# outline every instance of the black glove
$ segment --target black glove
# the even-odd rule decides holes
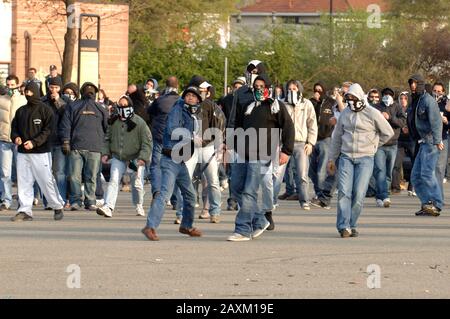
[[[64,141],[62,147],[62,151],[64,155],[69,155],[71,151],[70,144],[70,142],[68,141]]]

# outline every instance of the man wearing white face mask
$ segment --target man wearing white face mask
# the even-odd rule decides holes
[[[144,194],[144,170],[146,161],[150,159],[152,147],[152,137],[149,129],[145,121],[139,116],[134,113],[132,100],[127,96],[122,96],[117,103],[118,115],[112,117],[109,121],[109,125],[105,140],[105,146],[103,151],[102,162],[106,163],[111,156],[111,162],[110,179],[105,196],[105,202],[104,206],[97,209],[97,214],[107,217],[112,217],[112,211],[114,210],[117,198],[119,183],[128,166],[135,171],[132,175],[132,199],[138,216],[144,216],[143,202]]]
[[[376,203],[378,207],[390,207],[391,203],[388,192],[392,179],[392,173],[397,155],[398,137],[399,139],[401,129],[406,126],[406,115],[400,105],[396,102],[394,102],[394,91],[390,88],[384,88],[381,93],[382,99],[380,103],[375,105],[375,108],[379,110],[385,119],[387,120],[394,131],[394,136],[385,144],[379,147],[375,155],[374,164],[374,170],[373,174],[376,182]]]
[[[26,98],[20,94],[19,87],[19,80],[17,76],[13,75],[9,75],[6,79],[6,85],[8,90],[7,95],[0,96],[0,174],[1,178],[0,182],[3,187],[1,187],[2,191],[1,197],[2,203],[0,206],[0,210],[7,210],[10,208],[12,201],[12,181],[11,181],[13,157],[13,153],[17,152],[14,144],[10,137],[12,120],[14,119],[17,109],[27,103]]]
[[[308,191],[309,183],[308,170],[309,172],[309,159],[317,140],[318,131],[316,115],[313,104],[307,99],[303,97],[303,86],[298,80],[290,80],[287,84],[287,96],[285,102],[287,110],[293,122],[295,131],[295,142],[292,156],[294,160],[297,177],[296,181],[298,192],[299,201],[302,209],[306,210],[310,210],[310,204]],[[275,199],[278,195],[286,167],[286,165],[281,165],[276,171],[276,180],[274,188]]]
[[[330,174],[334,174],[336,170],[335,160],[339,158],[337,216],[336,227],[342,238],[357,237],[358,233],[356,229],[358,219],[363,207],[363,203],[373,169],[374,156],[378,147],[386,143],[394,134],[393,130],[382,114],[366,102],[364,92],[359,84],[355,83],[349,89],[345,96],[347,107],[342,112],[336,125],[332,136],[331,151],[327,167]]]

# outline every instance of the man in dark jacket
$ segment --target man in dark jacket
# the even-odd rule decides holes
[[[374,170],[373,174],[376,182],[376,203],[378,207],[388,207],[392,204],[388,194],[392,179],[392,173],[394,166],[397,153],[397,147],[401,129],[406,126],[406,115],[403,111],[402,107],[396,102],[394,100],[395,92],[390,88],[384,88],[381,93],[382,97],[381,102],[374,107],[379,110],[391,126],[394,132],[394,136],[385,144],[378,148],[374,158]]]
[[[68,157],[62,153],[62,143],[59,135],[58,128],[63,117],[66,104],[70,101],[61,96],[62,83],[60,77],[50,77],[47,82],[48,86],[47,95],[42,100],[53,112],[52,132],[49,138],[49,143],[51,144],[52,162],[52,168],[57,184],[59,192],[66,205],[67,193],[67,174],[69,162]],[[44,206],[46,206],[46,201],[44,196]]]
[[[243,98],[236,111],[233,134],[227,138],[227,148],[234,149],[237,157],[233,167],[232,176],[232,185],[240,208],[236,217],[234,234],[228,237],[228,241],[246,241],[258,237],[270,226],[270,222],[265,218],[264,214],[259,208],[257,203],[259,186],[263,177],[277,153],[276,151],[280,146],[279,161],[280,166],[286,164],[293,151],[295,134],[293,123],[283,103],[269,97],[270,80],[263,73],[247,83],[253,83],[251,87],[245,87],[246,92],[250,92],[252,99],[247,105],[244,99],[249,97],[249,94],[239,95]],[[237,143],[233,143],[237,137]]]
[[[318,128],[317,142],[314,147],[311,157],[311,161],[309,171],[309,175],[313,183],[316,196],[317,197],[311,200],[311,205],[328,209],[330,208],[328,201],[324,193],[324,184],[327,177],[327,168],[329,149],[330,151],[331,136],[334,125],[330,121],[334,116],[333,108],[336,104],[336,101],[327,95],[326,87],[321,82],[314,83],[314,95],[310,100],[313,104],[316,116]],[[333,184],[334,180],[334,176],[329,176],[329,183]]]
[[[446,110],[446,106],[448,102],[448,99],[445,93],[445,88],[444,84],[440,82],[436,82],[433,86],[433,96],[438,104],[440,113],[442,118],[442,141],[444,146],[444,150],[440,151],[438,162],[436,169],[436,174],[437,182],[441,190],[442,198],[444,201],[443,182],[445,176],[445,172],[447,164],[448,154],[448,131],[450,127],[449,123],[450,117],[450,113]]]
[[[27,100],[27,104],[18,109],[12,123],[11,132],[11,139],[18,146],[17,165],[17,173],[19,204],[18,213],[12,219],[12,221],[28,221],[32,220],[32,210],[34,194],[33,187],[34,181],[36,181],[48,202],[49,207],[54,208],[54,220],[61,220],[63,217],[63,201],[57,189],[56,184],[51,171],[50,155],[51,145],[48,139],[51,134],[53,123],[53,112],[44,104],[39,99],[40,94],[38,85],[33,82],[29,82],[25,88],[25,93]]]
[[[167,120],[167,117],[173,107],[179,98],[178,91],[178,78],[172,76],[167,79],[166,84],[165,94],[156,100],[151,105],[148,109],[148,113],[151,123],[151,131],[153,139],[153,145],[152,158],[150,166],[150,177],[152,192],[153,197],[157,191],[158,193],[161,188],[161,174],[160,163],[162,148],[163,136]]]
[[[155,193],[151,208],[148,213],[147,222],[145,227],[142,231],[146,238],[152,241],[158,241],[159,237],[156,232],[164,213],[166,201],[168,200],[174,188],[175,183],[179,186],[183,197],[183,214],[180,227],[178,232],[194,237],[198,237],[202,236],[202,232],[193,226],[195,211],[195,191],[192,182],[192,176],[189,171],[187,166],[187,162],[192,159],[193,151],[193,146],[201,146],[201,139],[197,130],[199,126],[198,121],[193,115],[198,112],[202,99],[198,87],[189,87],[183,92],[182,99],[178,100],[167,117],[167,121],[163,137],[163,147],[161,161],[161,190]]]
[[[70,173],[69,177],[71,194],[70,199],[71,210],[80,210],[82,202],[81,197],[81,175],[83,175],[85,190],[85,195],[84,204],[85,208],[93,211],[97,211],[95,194],[96,184],[96,179],[99,168],[104,139],[107,128],[108,113],[101,105],[95,102],[95,96],[99,89],[92,83],[86,81],[81,88],[81,92],[82,98],[69,105],[66,109],[59,128],[61,138],[63,143],[62,148],[64,154],[69,155],[69,161]]]
[[[60,73],[59,75],[56,65],[50,65],[49,68],[49,73],[45,78],[45,83],[46,95],[49,93],[50,89],[50,83],[51,79],[58,79],[62,84],[62,78]]]
[[[436,179],[435,172],[440,151],[444,150],[444,145],[442,142],[442,120],[437,102],[430,94],[425,91],[425,80],[419,73],[411,77],[408,81],[412,95],[412,101],[407,112],[407,117],[408,129],[412,138],[419,143],[419,150],[415,160],[411,175],[411,181],[417,195],[421,202],[421,209],[415,214],[418,216],[439,216],[443,205],[442,194]]]

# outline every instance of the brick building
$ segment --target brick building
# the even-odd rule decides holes
[[[49,65],[55,64],[60,72],[64,46],[64,36],[66,32],[67,20],[65,15],[66,9],[63,1],[55,0],[0,0],[0,9],[2,9],[0,25],[2,30],[10,30],[10,34],[4,32],[0,39],[0,72],[5,71],[18,75],[21,81],[25,79],[29,66],[37,69],[39,78],[44,79],[45,75],[49,73]],[[128,41],[129,7],[124,4],[105,4],[100,1],[93,0],[87,1],[79,0],[69,12],[73,12],[71,21],[76,26],[80,14],[94,14],[100,17],[99,47],[98,62],[86,61],[91,65],[98,65],[98,84],[106,91],[110,98],[117,99],[126,89],[128,78]],[[83,18],[82,39],[88,39],[98,32],[92,20]],[[72,82],[78,82],[78,45],[76,45],[74,56],[74,63],[72,73]],[[97,70],[94,73],[97,78]]]

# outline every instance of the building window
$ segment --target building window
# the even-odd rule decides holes
[[[25,36],[24,34],[25,40],[25,73],[27,76],[28,72],[28,71],[31,66],[31,52],[32,42],[31,35],[27,32],[29,31],[25,31]]]
[[[0,63],[0,84],[4,84],[6,80],[6,78],[10,73],[10,64],[8,63]]]

